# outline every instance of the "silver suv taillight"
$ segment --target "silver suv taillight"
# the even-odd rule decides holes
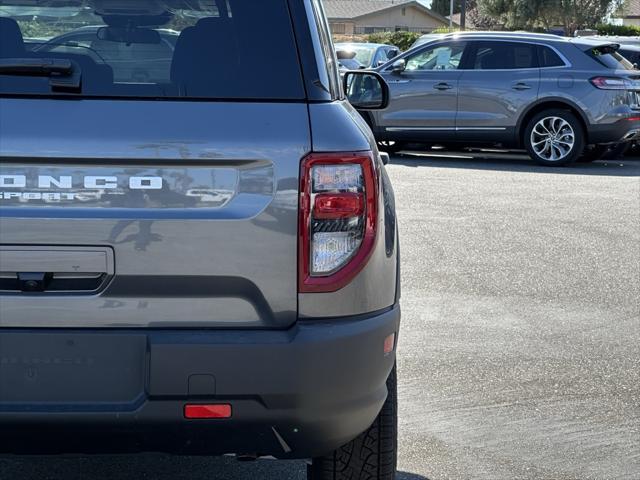
[[[329,292],[338,290],[351,281],[362,269],[371,255],[375,241],[377,225],[378,181],[372,153],[311,154],[303,160],[301,175],[299,234],[299,292]]]
[[[625,90],[633,88],[633,83],[629,80],[624,78],[618,77],[610,77],[598,76],[590,79],[590,81],[595,87],[599,89],[612,90]]]

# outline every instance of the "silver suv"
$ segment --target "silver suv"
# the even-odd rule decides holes
[[[157,451],[185,454],[237,454],[243,457],[311,458],[310,473],[314,480],[358,478],[394,479],[397,446],[395,355],[400,322],[398,240],[392,187],[371,131],[344,95],[327,24],[320,0],[216,0],[197,2],[186,0],[71,0],[62,2],[3,0],[0,19],[0,453],[86,453]],[[389,92],[378,74],[361,70],[344,75],[353,104],[362,108],[384,108]],[[180,33],[173,48],[165,48],[164,29]],[[56,48],[33,48],[40,42]]]
[[[413,49],[378,69],[387,81],[391,92],[390,106],[384,110],[366,114],[366,118],[384,149],[399,150],[408,142],[501,145],[508,148],[525,148],[534,160],[547,165],[564,165],[575,161],[595,159],[610,144],[634,140],[640,131],[640,73],[617,52],[618,45],[601,40],[569,39],[552,35],[517,33],[464,33],[445,35]]]

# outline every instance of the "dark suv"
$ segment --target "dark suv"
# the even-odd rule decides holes
[[[565,165],[580,159],[594,159],[615,143],[633,141],[640,134],[640,76],[634,66],[617,52],[619,45],[608,41],[579,38],[569,39],[552,35],[521,33],[468,33],[444,35],[412,49],[378,70],[388,82],[391,92],[391,102],[387,109],[368,114],[366,118],[384,147],[390,150],[399,150],[408,142],[469,145],[499,145],[511,148],[525,148],[533,159],[545,165]]]
[[[369,128],[343,94],[327,23],[319,0],[221,0],[213,1],[83,0],[63,2],[4,0],[0,24],[0,449],[0,453],[85,453],[158,451],[185,454],[237,454],[246,457],[311,458],[310,475],[313,479],[394,478],[396,454],[396,383],[395,354],[400,320],[398,238],[392,188]],[[353,104],[369,109],[385,107],[388,90],[377,73],[361,71],[345,75]],[[57,49],[26,48],[25,37],[56,41],[86,25],[94,26],[87,40],[73,40]],[[152,61],[165,29],[180,32],[170,62]]]

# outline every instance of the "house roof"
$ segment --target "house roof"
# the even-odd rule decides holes
[[[358,18],[396,8],[413,6],[421,9],[433,17],[440,20],[444,23],[448,23],[448,19],[435,12],[428,8],[427,3],[422,0],[324,0],[324,5],[327,16],[330,20],[349,20]]]
[[[623,6],[623,18],[640,18],[640,0],[626,0]]]

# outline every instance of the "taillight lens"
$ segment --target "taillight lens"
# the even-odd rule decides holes
[[[377,174],[371,153],[344,153],[340,154],[311,154],[302,163],[299,231],[299,291],[304,292],[331,292],[342,288],[361,271],[371,254],[375,241],[377,222]]]
[[[590,81],[595,87],[599,89],[612,90],[624,90],[632,88],[632,85],[630,81],[626,79],[618,77],[606,77],[600,76],[589,79]]]

